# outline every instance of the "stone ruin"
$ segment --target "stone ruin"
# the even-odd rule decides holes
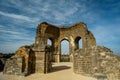
[[[92,46],[92,47],[81,49],[75,51],[74,58],[74,71],[75,73],[85,75],[94,77],[99,78],[106,78],[108,80],[120,80],[120,57],[119,57],[114,54],[113,53],[111,50],[103,46]]]
[[[109,80],[120,80],[120,57],[119,57],[116,55],[109,49],[103,46],[96,46],[96,41],[93,35],[87,28],[86,24],[81,22],[75,24],[70,27],[58,27],[54,25],[49,24],[45,22],[44,22],[40,24],[39,24],[36,31],[35,43],[33,45],[29,46],[23,46],[19,48],[16,52],[16,54],[6,61],[6,63],[4,69],[4,74],[12,74],[23,75],[27,75],[38,72],[39,73],[47,73],[51,71],[52,67],[52,62],[60,62],[61,52],[61,47],[60,45],[61,41],[65,40],[69,41],[70,51],[69,55],[70,59],[70,62],[73,62],[73,70],[76,74],[80,74],[84,75],[91,76],[98,78],[105,78]],[[79,40],[82,40],[82,48],[79,48]],[[48,45],[47,41],[48,41],[49,38],[52,42],[52,45]]]

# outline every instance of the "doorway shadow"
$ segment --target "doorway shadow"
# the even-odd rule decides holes
[[[72,67],[66,66],[56,66],[52,67],[52,68],[51,72],[55,72],[63,70],[70,69]]]

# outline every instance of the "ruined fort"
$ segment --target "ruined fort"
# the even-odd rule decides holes
[[[74,73],[89,76],[99,77],[106,78],[109,80],[120,80],[120,57],[119,57],[116,55],[109,49],[103,46],[96,46],[96,40],[94,36],[87,28],[86,24],[81,22],[79,23],[77,23],[69,27],[60,27],[44,22],[37,26],[36,33],[35,42],[33,45],[27,46],[23,46],[19,48],[16,52],[16,54],[6,61],[6,63],[4,69],[4,74],[26,75],[28,75],[34,73],[47,73],[51,71],[52,69],[52,62],[60,62],[61,54],[61,47],[60,45],[61,41],[66,40],[69,42],[70,50],[69,56],[70,60],[73,64],[73,69]],[[78,42],[80,41],[78,40],[82,40],[82,46],[81,48],[77,47],[79,46]],[[52,45],[48,45],[47,40],[50,39],[52,43]]]

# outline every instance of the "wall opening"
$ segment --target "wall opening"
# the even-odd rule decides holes
[[[79,39],[78,44],[79,42],[79,48],[82,48],[82,39]]]
[[[62,62],[69,62],[70,60],[69,55],[70,51],[69,42],[68,40],[62,40],[60,45],[61,49],[60,53],[61,51],[61,55],[60,60]]]
[[[52,45],[52,40],[50,39],[47,40],[47,45],[53,46]]]
[[[81,37],[77,37],[75,40],[75,49],[83,48],[82,47],[82,38]]]

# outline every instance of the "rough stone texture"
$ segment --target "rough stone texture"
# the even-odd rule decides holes
[[[11,58],[6,61],[6,64],[4,68],[4,74],[12,74],[21,75],[22,71],[22,57],[18,57],[20,58]]]
[[[49,50],[51,49],[50,46],[47,46],[45,49],[45,51],[33,51],[31,46],[23,46],[19,48],[14,56],[11,57],[13,58],[8,59],[5,64],[4,70],[4,74],[10,74],[25,75],[29,75],[29,74],[37,72],[42,73],[46,73],[50,71],[52,66],[51,63],[51,57],[48,57],[52,55],[51,54],[50,52],[53,52]]]
[[[60,58],[61,52],[60,52],[61,47],[60,45],[61,41],[66,40],[68,40],[70,45],[70,59],[71,63],[73,60],[73,56],[75,48],[76,49],[78,49],[78,44],[79,40],[82,40],[82,48],[90,47],[91,46],[95,46],[96,44],[96,43],[95,39],[93,35],[87,28],[86,24],[82,23],[83,22],[77,23],[69,27],[59,27],[49,24],[45,22],[41,23],[39,26],[38,24],[36,35],[35,47],[40,48],[39,46],[43,46],[47,44],[47,40],[50,39],[52,42],[53,52],[54,56],[53,54],[54,60],[56,62],[60,62]]]
[[[114,54],[113,53],[111,50],[105,47],[101,46],[93,46],[93,47],[81,49],[75,51],[74,58],[74,72],[78,74],[89,75],[94,76],[92,77],[96,77],[97,75],[97,77],[102,76],[105,78],[108,78],[108,80],[120,80],[120,57],[119,57]]]
[[[3,71],[4,67],[4,60],[0,58],[0,72]]]
[[[0,71],[1,73],[4,69],[4,66],[7,59],[8,59],[15,54],[6,54],[0,53]]]
[[[35,72],[42,73],[47,73],[51,70],[52,66],[51,62],[52,60],[51,55],[52,57],[51,53],[52,55],[51,51],[52,53],[51,48],[50,46],[46,46],[44,51],[42,48],[43,48],[43,47],[39,49],[39,51],[37,51],[37,49],[34,48],[35,58]]]
[[[29,53],[30,51],[29,46],[23,46],[21,47],[17,50],[16,54],[6,61],[4,71],[5,74],[18,74],[25,75],[29,72],[27,71],[28,67],[28,61]]]
[[[70,50],[70,54],[69,57],[71,62],[73,62],[74,66],[73,68],[75,73],[79,74],[88,75],[95,77],[98,79],[101,78],[103,79],[108,78],[108,80],[120,80],[120,59],[118,56],[114,55],[112,51],[109,50],[109,49],[102,46],[96,46],[96,41],[93,35],[87,28],[86,24],[82,23],[83,22],[75,24],[70,27],[58,27],[44,22],[40,24],[39,24],[37,28],[35,42],[33,45],[29,46],[24,46],[19,48],[14,56],[6,62],[4,70],[4,73],[9,74],[21,74],[42,73],[46,73],[50,71],[52,67],[51,61],[58,62],[60,62],[61,52],[60,48],[61,49],[60,45],[61,41],[65,40],[69,41]],[[52,42],[52,45],[50,46],[47,45],[47,42],[49,38]],[[79,40],[82,40],[82,48],[79,49]]]

